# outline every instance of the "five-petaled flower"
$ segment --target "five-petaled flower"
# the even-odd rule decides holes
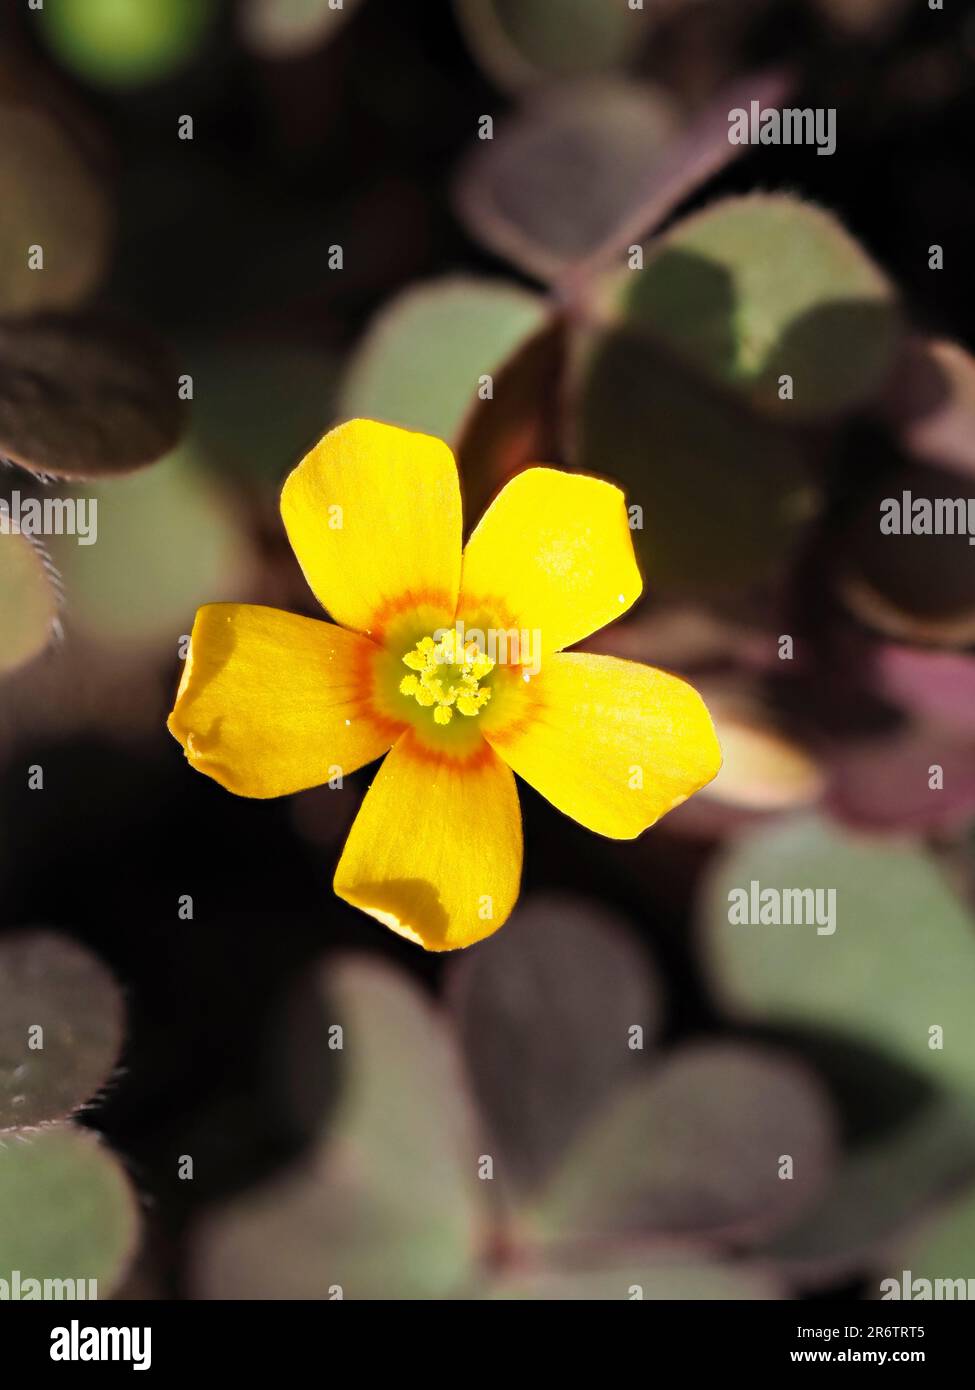
[[[387,753],[349,834],[333,880],[337,895],[431,951],[468,946],[502,926],[517,900],[522,866],[521,816],[513,772],[520,775],[560,810],[605,837],[632,839],[714,777],[721,757],[710,716],[696,691],[675,676],[620,658],[565,650],[627,611],[642,591],[622,492],[606,481],[543,467],[529,467],[505,485],[462,548],[461,496],[454,456],[440,439],[357,419],[328,433],[287,478],[280,503],[285,528],[306,578],[334,624],[249,604],[219,603],[200,608],[169,727],[193,766],[240,796],[273,797],[324,783],[338,767],[346,774]],[[536,633],[541,646],[532,663],[497,660],[472,634]]]

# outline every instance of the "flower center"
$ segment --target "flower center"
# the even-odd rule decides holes
[[[412,672],[400,681],[399,689],[402,694],[413,698],[422,707],[432,708],[435,722],[441,725],[449,724],[455,711],[467,717],[476,716],[492,696],[491,686],[483,687],[479,684],[494,668],[495,662],[482,653],[475,642],[463,642],[455,629],[448,629],[437,642],[430,636],[423,637],[401,660]]]

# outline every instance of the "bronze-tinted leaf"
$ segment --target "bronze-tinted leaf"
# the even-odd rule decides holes
[[[4,104],[0,110],[0,206],[0,313],[11,315],[70,308],[94,289],[103,272],[109,249],[111,221],[101,188],[66,134],[46,111],[22,105]]]
[[[126,471],[151,462],[172,448],[179,435],[185,413],[179,397],[179,369],[155,340],[131,328],[102,317],[45,316],[17,322],[0,322],[0,452],[30,470],[61,477],[88,477]]]

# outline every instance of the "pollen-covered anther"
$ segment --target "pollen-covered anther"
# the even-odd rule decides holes
[[[482,653],[476,642],[463,642],[456,630],[448,630],[438,642],[427,636],[401,658],[414,674],[404,676],[399,686],[400,693],[414,699],[423,708],[433,707],[433,720],[441,726],[449,724],[455,711],[469,718],[477,715],[491,697],[491,687],[481,687],[480,683],[494,668],[494,661]]]

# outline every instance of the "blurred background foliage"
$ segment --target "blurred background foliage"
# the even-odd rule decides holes
[[[877,537],[880,498],[964,495],[975,472],[971,170],[975,27],[959,6],[936,12],[898,0],[594,0],[344,0],[47,0],[41,12],[6,5],[0,16],[0,437],[2,496],[98,498],[98,543],[0,535],[0,1268],[75,1276],[136,1297],[346,1297],[612,1298],[874,1296],[885,1275],[975,1278],[975,567],[966,537]],[[717,782],[634,845],[595,841],[527,792],[523,902],[502,932],[458,959],[428,959],[330,896],[330,869],[365,782],[266,804],[240,802],[188,771],[163,726],[196,605],[247,599],[315,614],[276,515],[282,477],[330,423],[364,413],[447,437],[461,461],[469,525],[504,480],[532,460],[609,475],[640,510],[645,600],[593,646],[687,675],[713,707],[726,760]],[[729,927],[727,891],[750,882],[837,889],[838,930]],[[730,145],[727,111],[750,102],[837,108],[838,150]],[[44,246],[44,273],[28,269],[25,246]],[[793,1181],[776,1177],[781,1153],[795,1158]]]

